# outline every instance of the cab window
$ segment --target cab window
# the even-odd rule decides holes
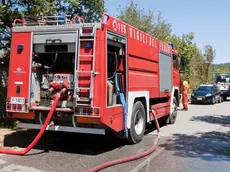
[[[173,65],[174,69],[180,70],[179,69],[178,60],[178,56],[175,54],[173,54]]]

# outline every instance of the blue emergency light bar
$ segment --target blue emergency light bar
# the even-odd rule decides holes
[[[169,45],[173,48],[171,49],[174,49],[174,44],[172,43],[167,44]]]

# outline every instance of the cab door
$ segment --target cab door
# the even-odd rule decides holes
[[[180,75],[179,66],[179,62],[178,55],[175,53],[173,53],[173,58],[172,56],[173,60],[173,86],[180,88]]]

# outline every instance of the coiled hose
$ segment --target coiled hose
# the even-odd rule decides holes
[[[46,128],[48,125],[51,119],[56,108],[57,104],[58,103],[62,93],[64,93],[66,90],[66,88],[63,88],[60,93],[56,93],[56,95],[52,106],[49,112],[44,124],[39,132],[35,138],[28,147],[23,150],[18,151],[14,150],[6,149],[0,149],[0,153],[5,154],[20,155],[24,155],[30,151],[37,143],[40,139],[46,129]]]
[[[144,157],[150,154],[156,150],[157,143],[160,138],[160,129],[158,121],[156,117],[156,115],[154,110],[151,111],[153,112],[151,112],[154,118],[157,129],[158,134],[156,138],[154,140],[153,146],[148,150],[136,155],[132,156],[119,159],[107,162],[103,164],[97,166],[93,168],[88,170],[87,172],[95,172],[111,166],[127,162],[142,158],[143,157]]]

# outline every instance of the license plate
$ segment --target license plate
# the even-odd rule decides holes
[[[11,97],[11,104],[25,104],[25,98],[17,97]]]
[[[197,98],[197,100],[202,100],[202,98]]]

